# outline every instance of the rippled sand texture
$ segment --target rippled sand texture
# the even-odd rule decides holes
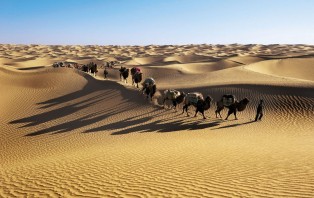
[[[303,197],[314,197],[314,47],[305,45],[235,45],[136,46],[76,46],[0,45],[0,179],[0,197]],[[206,114],[207,119],[203,120],[201,115],[188,117],[181,113],[182,105],[177,111],[166,108],[161,105],[163,90],[173,88],[187,92],[199,91],[206,95],[210,95],[216,101],[225,93],[235,94],[239,100],[246,97],[250,100],[246,110],[238,113],[239,120],[235,120],[232,114],[228,121],[214,117],[215,102]],[[129,67],[136,65],[142,69],[144,77],[151,76],[157,81],[158,93],[151,103],[130,83],[126,84],[120,81],[118,69],[121,65]],[[94,60],[101,66],[104,61],[117,60],[121,63],[113,69],[109,69],[109,80],[103,80],[102,66],[95,78],[72,68],[51,68],[52,62],[68,60],[83,64]],[[265,114],[262,122],[253,122],[257,103],[261,98],[265,101]],[[224,118],[227,113],[225,109],[222,113]],[[190,113],[193,114],[194,108],[190,107]]]

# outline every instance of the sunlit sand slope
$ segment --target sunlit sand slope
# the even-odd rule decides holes
[[[151,102],[144,97],[138,89],[119,80],[118,67],[110,70],[109,80],[103,80],[101,67],[96,78],[71,68],[57,68],[47,67],[20,71],[17,66],[6,65],[7,57],[2,59],[0,70],[0,126],[0,197],[303,197],[314,197],[314,84],[309,74],[312,59],[305,58],[278,60],[265,60],[265,58],[246,58],[228,56],[235,52],[250,55],[247,49],[267,52],[267,48],[257,45],[237,46],[216,46],[208,47],[200,45],[198,49],[194,46],[181,47],[182,51],[204,52],[224,49],[226,58],[202,62],[203,59],[165,64],[164,59],[158,60],[152,64],[140,65],[145,77],[150,76],[154,77],[157,83],[158,92]],[[175,110],[162,106],[162,94],[166,88],[174,88],[187,92],[198,91],[213,98],[212,107],[205,113],[207,120],[200,115],[193,117],[195,108],[190,107],[190,117],[182,113],[182,104]],[[32,46],[38,57],[43,55],[38,50],[60,53],[65,49],[69,51],[68,59],[78,60],[74,52],[82,53],[82,57],[93,51],[129,54],[144,51],[155,55],[166,54],[164,58],[173,56],[169,52],[176,51],[176,47],[138,47],[106,49],[95,46],[83,54],[81,46],[65,47],[54,47]],[[215,117],[215,102],[225,93],[233,94],[240,100],[245,97],[251,101],[243,112],[238,112],[238,121],[231,115],[228,121]],[[260,98],[265,101],[264,118],[259,122],[253,122],[257,105]],[[270,50],[278,52],[287,48],[274,45]],[[18,56],[17,52],[7,50],[7,56]],[[222,110],[222,117],[226,117],[227,110]],[[288,70],[293,70],[294,77],[289,75]],[[12,46],[3,45],[2,48],[11,49]],[[300,50],[308,46],[294,46]],[[287,71],[278,72],[283,66]]]

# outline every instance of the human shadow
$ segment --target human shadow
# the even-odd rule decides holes
[[[242,123],[238,123],[230,125],[223,126],[212,129],[210,130],[214,130],[223,129],[235,127],[244,125],[254,123],[254,120],[253,120],[246,122]]]

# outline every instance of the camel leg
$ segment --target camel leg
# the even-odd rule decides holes
[[[186,106],[186,111],[188,117],[189,115],[188,110],[188,106]]]
[[[176,110],[177,104],[177,103],[174,99],[173,104],[175,110]]]
[[[215,112],[216,118],[218,118],[217,113],[219,115],[222,120],[222,118],[221,113],[220,113],[222,109],[221,108],[217,108]]]
[[[202,115],[203,115],[203,119],[207,119],[206,118],[204,114],[204,111],[201,111]]]
[[[234,111],[235,120],[239,120],[238,119],[236,115],[236,111]]]
[[[163,103],[164,108],[165,108],[165,104],[166,98],[164,98]],[[168,107],[169,109],[169,106]]]
[[[189,116],[188,111],[188,105],[184,105],[183,107],[183,111],[182,114],[183,114],[185,110],[187,112],[187,116]]]
[[[152,94],[149,94],[151,100],[152,102],[152,96],[153,98]]]
[[[219,107],[217,104],[217,108],[215,112],[216,116],[216,118],[218,118],[217,113],[219,115],[222,120],[221,112],[220,114],[220,112],[225,108],[223,107]]]
[[[194,117],[196,117],[199,110],[197,109],[196,109]]]
[[[231,109],[229,109],[228,114],[225,120],[228,120],[228,117],[233,113]]]
[[[221,119],[222,119],[221,113],[220,112],[222,111],[218,111],[218,113]],[[216,115],[216,117],[217,117],[217,116]]]
[[[181,114],[183,114],[186,107],[186,105],[184,105],[183,108],[183,110]]]
[[[137,88],[139,88],[138,83],[137,84]]]

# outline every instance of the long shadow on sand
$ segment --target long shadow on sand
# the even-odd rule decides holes
[[[252,121],[244,123],[240,123],[218,127],[222,121],[217,119],[208,119],[204,120],[199,117],[195,118],[182,115],[150,105],[138,91],[130,90],[118,83],[111,81],[99,81],[88,75],[83,75],[87,81],[86,86],[80,90],[36,104],[42,112],[35,115],[10,121],[9,124],[19,124],[20,128],[23,128],[23,133],[27,132],[26,136],[35,136],[49,133],[54,134],[59,133],[70,132],[76,130],[84,133],[103,132],[111,132],[112,135],[119,135],[140,132],[173,132],[187,130],[197,130],[209,128],[218,129],[230,128],[252,123]],[[238,98],[247,97],[252,98],[256,101],[249,103],[249,107],[253,109],[258,98],[269,96],[269,100],[265,101],[266,107],[270,105],[274,105],[278,108],[285,109],[288,104],[301,105],[297,103],[294,104],[293,98],[298,97],[304,97],[313,102],[313,89],[308,88],[282,87],[259,85],[241,85],[225,85],[202,87],[182,90],[186,92],[200,91],[205,94],[210,94],[216,102],[222,95],[230,90],[234,92]],[[132,111],[129,116],[130,117],[117,120],[113,119],[108,123],[107,121],[113,116],[118,117],[127,111]],[[144,113],[131,110],[144,107],[144,105],[148,110]],[[288,101],[280,101],[280,95],[289,95]],[[313,103],[306,103],[306,108],[311,108]],[[215,107],[211,107],[210,111],[205,114],[212,112]],[[106,101],[112,101],[106,106]],[[45,125],[48,121],[49,126]],[[119,99],[115,99],[118,95]]]
[[[152,116],[148,116],[137,118],[128,118],[118,122],[103,125],[103,126],[87,130],[84,133],[102,132],[107,130],[111,131],[112,130],[116,131],[110,135],[120,135],[132,133],[137,132],[143,133],[148,132],[157,132],[161,133],[166,132],[173,132],[185,130],[198,130],[217,126],[223,121],[219,120],[215,120],[207,119],[205,120],[199,117],[196,118],[192,117],[187,117],[178,113],[173,112],[165,110],[161,110],[158,114]]]
[[[223,126],[212,129],[210,130],[214,130],[223,129],[235,127],[248,124],[254,123],[254,120],[253,120],[246,122],[242,123],[238,123],[230,125]]]
[[[41,129],[26,135],[27,136],[33,136],[48,133],[59,133],[73,130],[93,124],[114,115],[121,113],[130,109],[137,108],[146,102],[140,103],[144,97],[138,92],[134,90],[130,90],[118,83],[110,81],[99,81],[88,75],[83,75],[87,80],[87,84],[81,90],[48,100],[37,104],[41,110],[49,110],[31,116],[18,119],[9,122],[9,124],[25,124],[18,128],[22,128],[33,127]],[[56,122],[51,126],[46,128],[46,122]],[[108,101],[114,101],[114,104],[108,105],[103,105]],[[121,99],[116,100],[117,95]],[[63,122],[63,120],[67,120],[67,122]]]

